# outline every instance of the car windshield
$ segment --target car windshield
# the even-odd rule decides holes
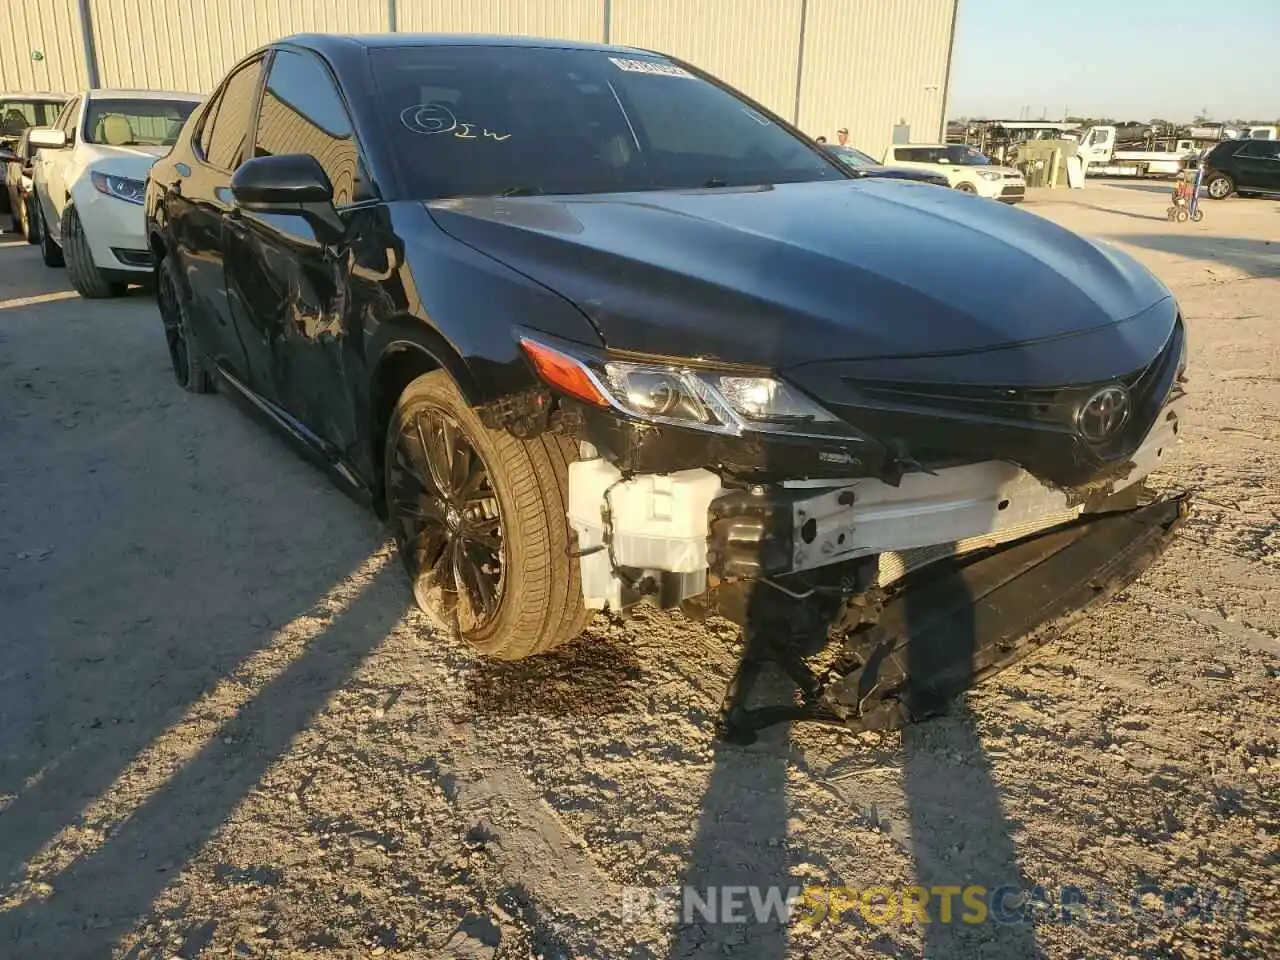
[[[870,156],[854,148],[838,145],[830,145],[824,148],[831,154],[850,167],[857,168],[875,167],[881,165]]]
[[[27,100],[11,99],[0,101],[0,137],[19,137],[28,127],[52,125],[64,105],[63,101],[49,100]]]
[[[114,146],[172,146],[185,121],[198,104],[194,101],[178,100],[120,99],[96,98],[89,101],[84,129],[86,142]]]
[[[992,162],[978,150],[972,146],[957,144],[947,146],[944,152],[945,162],[956,165],[988,165]]]
[[[849,176],[818,149],[723,88],[667,60],[652,55],[541,47],[436,45],[375,50],[374,73],[390,139],[408,191],[425,199],[460,196],[563,194],[724,187],[842,179]]]

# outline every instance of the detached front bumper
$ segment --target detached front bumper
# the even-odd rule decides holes
[[[625,473],[603,457],[590,456],[570,465],[568,515],[578,535],[585,600],[589,606],[618,608],[650,591],[672,604],[705,591],[711,582],[804,575],[861,561],[864,584],[886,587],[912,571],[946,557],[967,555],[1070,524],[1091,513],[1115,510],[1118,496],[1136,485],[1166,459],[1177,441],[1182,397],[1166,405],[1136,451],[1106,476],[1080,487],[1054,487],[1007,461],[989,461],[903,475],[897,485],[875,478],[797,481],[728,486],[719,474],[701,467],[660,473]]]

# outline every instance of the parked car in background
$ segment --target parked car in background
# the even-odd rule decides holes
[[[52,123],[67,100],[67,95],[59,93],[2,93],[0,97],[0,164],[8,163],[15,156],[19,139],[30,127],[47,125]],[[10,204],[9,195],[0,192],[0,216],[20,214]]]
[[[1280,193],[1280,140],[1268,139],[1224,140],[1209,151],[1205,158],[1204,186],[1208,196],[1214,199],[1223,199],[1236,192],[1241,197]]]
[[[203,98],[196,94],[163,91],[92,89],[71,98],[51,126],[33,128],[28,138],[32,146],[40,148],[32,167],[42,256],[48,266],[67,266],[73,286],[84,297],[118,296],[128,284],[150,281],[153,263],[146,239],[143,209],[147,173],[157,157],[169,151],[188,116]]]
[[[21,233],[31,243],[38,242],[38,220],[35,212],[32,176],[32,162],[34,151],[29,142],[30,128],[20,136],[12,149],[0,147],[0,159],[3,163],[4,175],[4,198],[7,203],[13,231]]]
[[[1127,254],[1011,208],[852,174],[786,121],[680,60],[631,49],[554,40],[392,34],[288,37],[240,61],[150,172],[145,201],[160,315],[176,381],[190,392],[226,391],[292,437],[348,489],[387,517],[415,598],[485,655],[513,660],[549,650],[578,636],[595,608],[621,609],[643,597],[719,611],[768,635],[826,639],[830,623],[869,624],[903,572],[937,562],[952,580],[920,601],[932,619],[888,618],[869,673],[848,681],[838,716],[860,717],[874,698],[913,697],[921,676],[893,674],[922,647],[943,652],[934,668],[1000,664],[1027,631],[1111,592],[1148,565],[1182,514],[1180,500],[1139,506],[1140,481],[1176,439],[1186,353],[1179,307],[1166,287]],[[910,658],[892,624],[912,623]],[[981,549],[953,569],[943,557]]]
[[[962,144],[912,144],[890,146],[886,151],[883,161],[886,165],[934,171],[946,177],[950,186],[955,189],[1008,203],[1018,203],[1025,198],[1026,182],[1022,173],[1014,168],[994,165],[989,159],[974,147]]]
[[[883,165],[867,154],[854,148],[835,144],[824,144],[821,148],[846,165],[854,176],[861,177],[900,179],[942,186],[950,186],[948,178],[934,171],[902,167],[892,167]]]

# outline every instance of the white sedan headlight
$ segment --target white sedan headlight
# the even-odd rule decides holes
[[[981,177],[989,181],[996,181],[1000,179],[1002,175],[998,172],[985,170],[978,170],[977,174]]]
[[[142,205],[145,201],[145,182],[139,180],[93,171],[91,175],[91,180],[95,188],[101,193],[133,204]]]

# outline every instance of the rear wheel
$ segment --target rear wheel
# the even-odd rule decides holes
[[[1224,199],[1231,195],[1235,188],[1234,180],[1226,174],[1214,174],[1209,178],[1205,188],[1208,196],[1216,200]]]
[[[61,267],[65,265],[62,249],[53,241],[51,233],[42,209],[37,202],[37,206],[39,225],[39,241],[42,260],[45,265],[51,267]]]
[[[20,228],[29,245],[39,243],[41,234],[38,219],[35,212],[34,196],[23,197],[18,218]]]
[[[158,270],[157,301],[175,380],[184,389],[193,393],[214,393],[214,384],[191,326],[172,257],[165,257],[160,262]]]
[[[115,297],[124,294],[127,284],[108,280],[94,263],[84,230],[76,209],[69,205],[64,211],[62,219],[62,247],[72,285],[84,298],[102,298]]]
[[[387,513],[418,606],[447,622],[481,654],[511,661],[547,651],[575,637],[585,626],[578,561],[570,555],[571,538],[565,511],[567,468],[573,446],[550,434],[522,442],[503,430],[486,429],[447,374],[439,370],[416,379],[402,393],[388,427],[384,457]]]

